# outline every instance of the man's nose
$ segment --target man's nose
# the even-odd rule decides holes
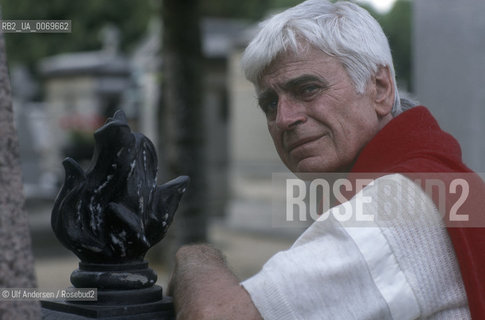
[[[277,110],[276,123],[277,127],[281,130],[288,130],[293,128],[299,124],[306,121],[305,107],[300,104],[292,99],[287,97],[280,97],[278,104]]]

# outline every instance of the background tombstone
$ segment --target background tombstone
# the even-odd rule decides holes
[[[414,73],[415,93],[420,102],[428,107],[436,117],[442,128],[455,136],[461,144],[465,163],[477,172],[485,172],[485,144],[483,140],[485,129],[483,122],[485,118],[485,91],[483,87],[485,76],[485,20],[482,16],[485,11],[485,1],[465,0],[460,1],[448,0],[414,0]]]
[[[7,72],[5,48],[3,34],[0,33],[0,247],[0,288],[20,288],[18,287],[33,288],[35,284],[30,236],[26,214],[23,210],[24,198],[22,191],[22,184],[19,155],[19,148],[14,123],[10,85]],[[27,320],[40,318],[40,307],[37,302],[27,301],[0,301],[0,318],[5,320],[14,319],[23,319]]]

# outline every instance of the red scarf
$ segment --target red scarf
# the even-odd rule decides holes
[[[402,173],[413,180],[417,176],[439,174],[450,178],[444,183],[449,187],[450,180],[465,173],[470,187],[470,192],[462,209],[469,213],[470,221],[462,224],[445,222],[456,254],[467,295],[470,311],[473,319],[484,319],[485,313],[485,183],[462,162],[460,145],[452,136],[441,130],[437,122],[425,107],[419,106],[404,112],[390,122],[364,147],[352,169],[352,173],[377,173],[378,176],[390,173]],[[447,217],[457,198],[447,197],[446,205]],[[437,206],[436,198],[432,198]]]

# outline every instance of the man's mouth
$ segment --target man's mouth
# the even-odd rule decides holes
[[[290,143],[287,148],[288,152],[289,153],[298,148],[303,146],[307,144],[315,141],[319,139],[325,135],[326,134],[319,134],[321,135],[316,135],[304,138],[302,138]]]

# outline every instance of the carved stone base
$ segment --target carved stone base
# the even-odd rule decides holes
[[[104,290],[126,290],[148,288],[154,285],[157,279],[156,273],[148,267],[148,263],[144,260],[139,262],[123,263],[115,264],[79,263],[79,268],[73,271],[71,275],[71,283],[77,288],[98,288]]]
[[[129,290],[98,290],[98,301],[88,302],[75,301],[77,302],[41,301],[44,320],[55,320],[59,319],[74,320],[94,319],[127,320],[138,320],[153,319],[170,320],[175,319],[172,301],[170,297],[162,297],[162,288],[158,286],[154,286],[150,288]]]

